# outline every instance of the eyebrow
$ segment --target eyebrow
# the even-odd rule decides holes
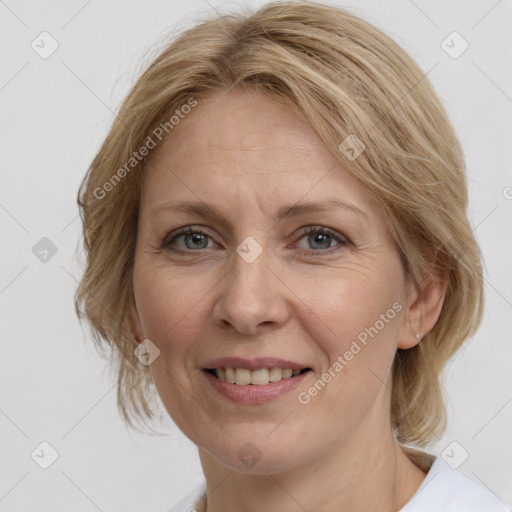
[[[311,213],[324,213],[334,209],[345,209],[365,218],[368,222],[368,216],[364,211],[351,204],[333,198],[319,202],[306,202],[283,206],[279,208],[275,214],[271,216],[275,222],[279,222],[285,219],[288,219]],[[222,221],[227,225],[231,225],[229,219],[216,206],[199,201],[184,201],[176,203],[165,203],[157,206],[150,211],[148,215],[153,216],[162,213],[182,213],[202,216],[208,218],[216,218]]]

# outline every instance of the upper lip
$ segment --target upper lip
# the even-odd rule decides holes
[[[240,368],[254,370],[265,368],[273,368],[275,367],[284,369],[301,370],[309,367],[308,365],[272,357],[259,357],[251,359],[247,359],[238,357],[223,357],[207,362],[203,367],[204,369],[227,368]]]

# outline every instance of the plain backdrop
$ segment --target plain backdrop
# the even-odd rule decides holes
[[[82,329],[74,313],[73,295],[82,270],[79,243],[81,234],[76,199],[78,186],[125,96],[155,44],[168,34],[181,32],[214,11],[228,12],[239,4],[214,0],[86,1],[82,0],[45,2],[5,0],[0,2],[1,185],[0,190],[1,255],[0,284],[1,330],[0,387],[0,511],[164,511],[203,480],[195,446],[181,433],[167,416],[157,429],[165,435],[147,435],[128,430],[118,415],[114,382],[96,351],[87,329]],[[438,91],[466,151],[470,197],[469,216],[485,258],[486,310],[480,330],[448,366],[445,375],[449,420],[447,432],[431,450],[439,455],[449,446],[468,451],[469,456],[458,471],[488,487],[512,505],[512,347],[510,330],[512,313],[512,274],[510,270],[512,242],[512,178],[510,153],[512,109],[512,4],[508,1],[428,1],[424,0],[342,1],[335,2],[374,23],[401,44],[419,64]],[[452,53],[466,41],[469,47],[455,59]],[[54,449],[58,458],[46,469],[41,468],[44,459],[50,461]],[[37,254],[43,245],[48,250],[46,263]],[[59,47],[45,59],[40,53],[51,50],[55,40]],[[452,50],[451,56],[442,45],[448,36]],[[243,4],[255,8],[265,2],[250,1]]]

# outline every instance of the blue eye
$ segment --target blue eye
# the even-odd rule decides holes
[[[209,233],[199,228],[192,229],[190,226],[175,233],[173,237],[168,241],[164,241],[164,246],[168,247],[178,239],[182,237],[185,242],[186,249],[194,251],[194,250],[207,248],[207,240],[209,237]],[[182,250],[181,248],[178,250]]]
[[[209,243],[212,239],[209,232],[200,228],[194,228],[189,226],[173,233],[165,238],[162,244],[162,248],[176,252],[195,252],[212,247]],[[328,228],[317,226],[313,226],[305,230],[299,240],[306,239],[310,248],[301,248],[301,252],[314,253],[330,253],[348,245],[348,241],[340,234]],[[186,247],[180,247],[172,248],[178,239],[182,239]],[[337,244],[332,247],[332,240]]]
[[[301,238],[307,238],[308,243],[313,252],[320,252],[329,253],[334,251],[339,246],[346,246],[348,243],[345,238],[336,232],[328,228],[314,226],[307,229]],[[331,247],[332,240],[334,240],[338,243],[333,247]],[[326,250],[319,251],[315,249],[328,249]]]

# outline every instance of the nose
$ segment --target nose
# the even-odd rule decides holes
[[[249,336],[259,335],[266,331],[278,328],[285,324],[289,315],[286,297],[286,287],[278,276],[278,272],[277,265],[273,265],[268,256],[268,251],[264,250],[252,263],[247,261],[236,252],[233,256],[233,263],[219,286],[220,291],[214,307],[213,314],[215,323],[224,329]]]

